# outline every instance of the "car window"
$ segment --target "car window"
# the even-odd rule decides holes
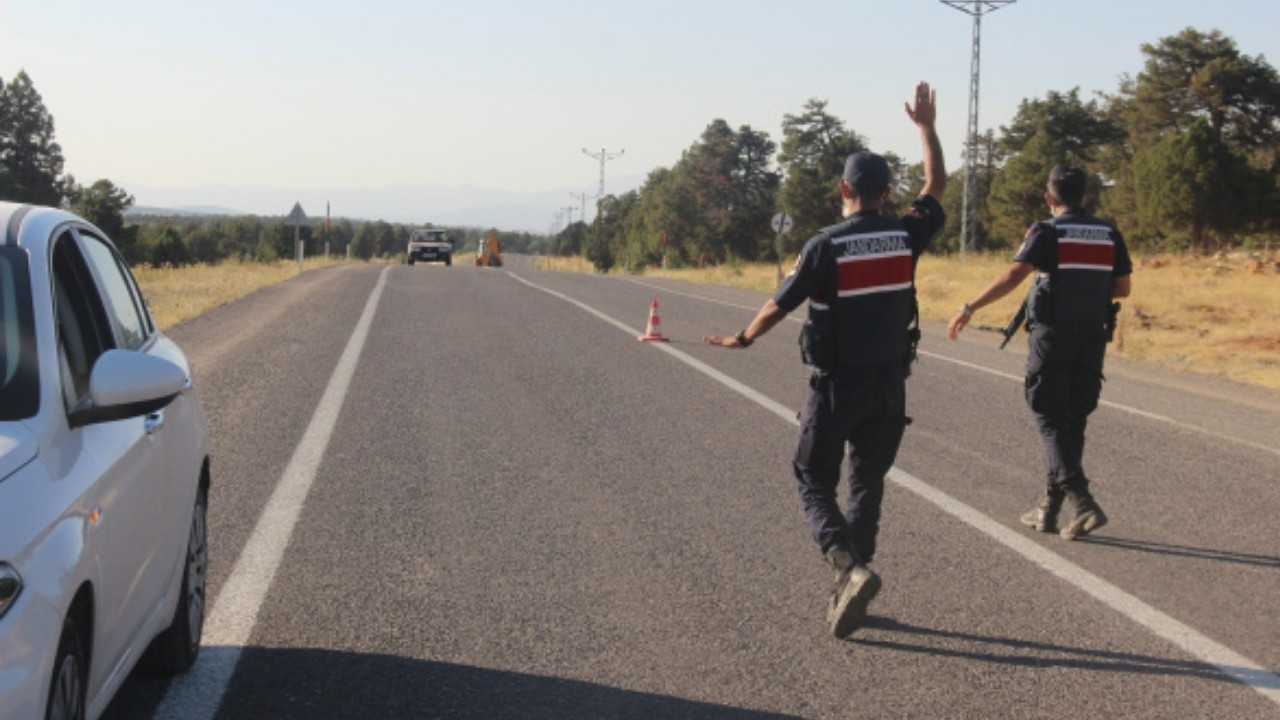
[[[137,288],[114,249],[101,239],[91,234],[80,232],[80,236],[86,259],[102,291],[102,296],[121,347],[127,349],[137,349],[153,334],[151,324],[143,306]]]
[[[94,363],[103,352],[116,346],[112,330],[89,269],[70,230],[61,233],[54,242],[51,268],[53,277],[55,313],[64,391],[69,408],[84,400],[88,396],[89,375]]]
[[[28,268],[27,250],[18,247],[0,246],[0,421],[18,420],[34,416],[38,410],[39,398],[38,370]]]

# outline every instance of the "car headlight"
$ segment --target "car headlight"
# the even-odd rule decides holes
[[[10,605],[16,600],[22,589],[22,581],[16,570],[4,563],[0,563],[0,619],[5,615]]]

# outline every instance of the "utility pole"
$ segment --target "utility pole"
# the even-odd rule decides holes
[[[599,204],[604,197],[605,179],[605,166],[607,161],[616,159],[625,153],[625,148],[615,153],[610,153],[602,148],[599,153],[593,153],[584,148],[582,152],[586,155],[598,161],[600,166],[599,184],[598,191],[596,198],[597,202],[597,221],[599,218]]]
[[[965,156],[965,176],[960,248],[961,252],[971,249],[976,250],[977,211],[978,120],[980,41],[981,19],[983,15],[1012,4],[1017,0],[939,0],[944,4],[973,16],[973,31],[968,109],[968,123]]]
[[[616,159],[625,153],[625,148],[620,150],[616,153],[610,153],[603,148],[597,153],[593,153],[583,147],[583,154],[598,160],[600,167],[600,176],[598,193],[596,199],[597,203],[595,221],[595,246],[598,251],[602,242],[602,221],[601,204],[604,196],[605,178],[605,165],[608,160]]]
[[[585,201],[588,195],[584,192],[582,193],[568,193],[571,197],[579,201],[580,207],[580,219],[585,225]]]

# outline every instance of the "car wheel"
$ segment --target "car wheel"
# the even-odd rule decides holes
[[[408,257],[407,260],[407,264],[411,266],[414,265],[415,261],[413,257]]]
[[[447,266],[451,266],[452,262],[450,257],[445,259],[445,265]]]
[[[206,602],[206,576],[208,556],[206,518],[207,514],[207,490],[202,486],[197,493],[192,515],[181,585],[181,595],[170,626],[153,640],[143,660],[146,671],[171,675],[185,671],[193,664],[198,654],[202,637]]]
[[[45,716],[46,720],[83,720],[85,716],[85,702],[87,666],[79,630],[73,620],[69,618],[64,621],[53,671]]]

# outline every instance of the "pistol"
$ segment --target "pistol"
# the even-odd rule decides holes
[[[1113,301],[1109,307],[1107,320],[1104,325],[1106,333],[1106,342],[1110,343],[1113,339],[1115,330],[1118,322],[1118,318],[1121,308],[1121,303],[1117,301]]]

